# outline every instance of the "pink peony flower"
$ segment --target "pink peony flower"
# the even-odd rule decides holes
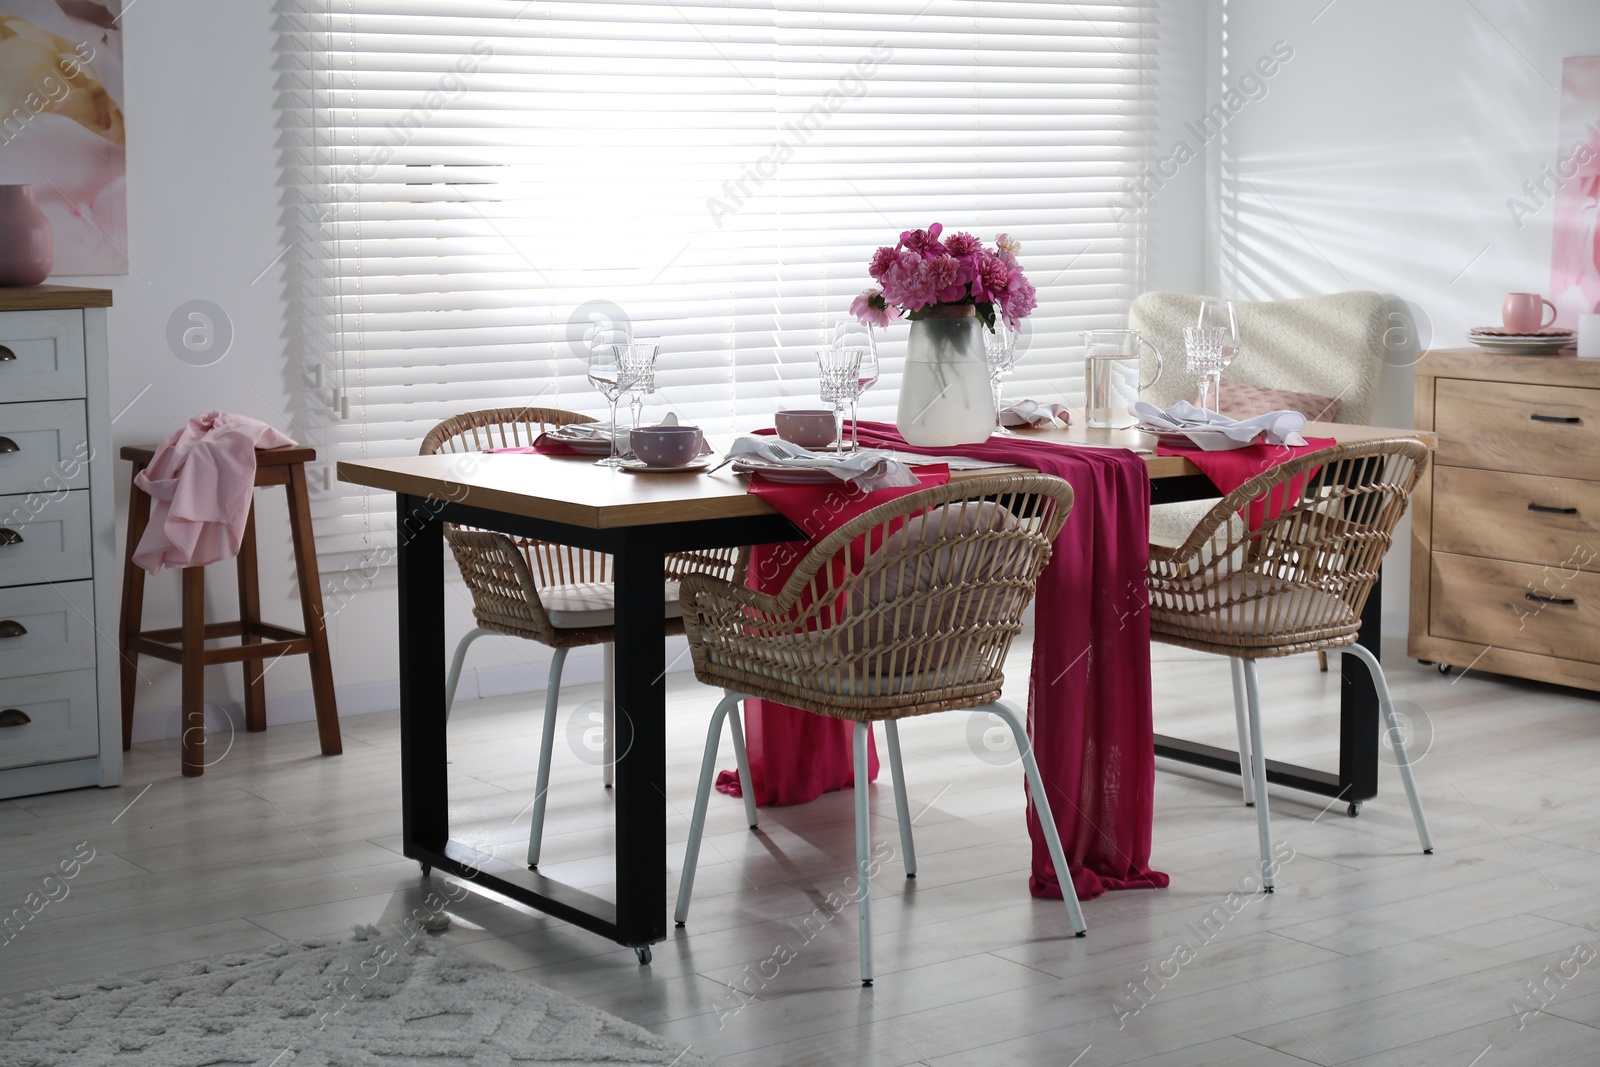
[[[960,257],[974,256],[982,251],[982,244],[980,240],[969,233],[961,232],[944,242],[946,250],[952,255]]]
[[[1001,295],[998,302],[1005,322],[1014,329],[1022,319],[1028,316],[1036,307],[1036,289],[1028,282],[1020,277],[1013,280],[1013,286]]]
[[[1011,268],[996,255],[985,252],[979,257],[976,278],[972,284],[974,298],[980,302],[992,302],[1007,289],[1011,279]]]
[[[897,258],[897,251],[893,248],[885,246],[876,250],[869,264],[869,275],[876,280],[880,280],[889,267]]]
[[[902,318],[898,308],[888,305],[881,290],[872,287],[862,292],[852,303],[850,311],[861,322],[869,326],[886,327],[890,321]]]
[[[900,237],[899,247],[927,258],[944,253],[946,248],[937,240],[942,230],[942,224],[934,223],[926,230],[903,231]]]
[[[886,301],[907,310],[917,310],[935,301],[934,293],[928,281],[927,262],[918,253],[907,250],[900,252],[894,264],[890,266],[881,280]]]

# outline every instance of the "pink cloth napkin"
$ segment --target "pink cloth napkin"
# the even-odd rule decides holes
[[[1209,452],[1193,445],[1160,443],[1157,448],[1157,455],[1184,457],[1202,470],[1224,496],[1257,475],[1307,453],[1324,450],[1338,444],[1335,438],[1306,438],[1303,446],[1257,444],[1238,449]],[[1257,530],[1266,522],[1276,518],[1288,506],[1299,500],[1307,478],[1317,474],[1314,469],[1292,479],[1289,483],[1250,503],[1244,516],[1248,530]]]
[[[154,575],[164,567],[202,566],[238,555],[251,505],[256,472],[256,450],[292,446],[297,443],[263,422],[243,416],[211,411],[194,419],[161,442],[150,465],[135,476],[135,484],[152,497],[151,518],[132,557],[134,563]]]

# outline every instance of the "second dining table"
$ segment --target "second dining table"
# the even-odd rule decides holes
[[[642,963],[667,933],[666,663],[662,579],[667,553],[803,540],[801,532],[729,470],[708,474],[640,475],[597,467],[583,458],[457,453],[338,463],[340,480],[396,493],[403,851],[427,870],[439,869],[635,949]],[[615,767],[615,902],[471,847],[450,837],[445,689],[444,526],[448,522],[609,553],[614,557],[616,703],[615,750],[627,754]],[[1380,729],[1376,692],[1364,668],[1345,659],[1337,773],[1267,761],[1267,780],[1357,805],[1376,794]],[[1141,451],[1154,504],[1217,497],[1217,488],[1187,458],[1150,453],[1151,439],[1133,431],[1074,428],[1022,431],[1025,438],[1057,444]],[[1238,753],[1157,734],[1155,756],[1239,774]],[[1305,433],[1346,442],[1416,434],[1412,431],[1313,423]],[[1380,597],[1371,596],[1362,620],[1360,642],[1377,654]],[[971,475],[955,468],[952,480]]]

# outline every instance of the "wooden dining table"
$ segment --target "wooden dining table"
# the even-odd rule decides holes
[[[338,463],[339,480],[396,493],[403,851],[425,870],[439,869],[635,949],[643,963],[667,932],[667,893],[664,572],[668,553],[804,539],[800,531],[747,487],[747,479],[725,468],[714,473],[638,474],[599,467],[588,457],[457,453]],[[449,822],[443,524],[454,523],[609,553],[615,558],[615,751],[626,754],[614,767],[615,903],[451,839]],[[1337,773],[1267,760],[1268,781],[1345,801],[1352,813],[1377,791],[1380,728],[1376,691],[1364,667],[1349,656],[1344,659]],[[1135,431],[1074,428],[1019,431],[1040,441],[1141,450],[1145,455],[1154,504],[1220,496],[1213,484],[1186,458],[1153,454],[1154,439]],[[1158,734],[1156,756],[1231,773],[1240,773],[1238,753]],[[1401,436],[1430,439],[1416,431],[1313,422],[1304,433],[1346,442]],[[1358,640],[1376,655],[1380,636],[1380,594],[1369,596]],[[953,481],[997,468],[951,471]]]

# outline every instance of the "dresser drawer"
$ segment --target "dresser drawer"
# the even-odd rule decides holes
[[[21,711],[30,721],[23,725],[0,727],[0,769],[96,756],[99,748],[98,705],[95,670],[83,670],[0,680],[0,709]]]
[[[84,581],[47,585],[22,586],[0,589],[0,629],[8,629],[6,622],[18,624],[25,632],[16,636],[0,637],[0,679],[81,669],[95,665],[95,642],[93,582]]]
[[[1507,473],[1443,466],[1433,467],[1433,546],[1436,551],[1553,566],[1569,571],[1575,567],[1600,573],[1600,482]]]
[[[1432,557],[1429,627],[1431,636],[1589,662],[1600,662],[1600,575],[1580,572],[1573,567],[1541,566],[1435,552]]]
[[[38,494],[0,497],[0,587],[26,584],[80,580],[92,578],[92,560],[89,493],[86,489],[49,495]]]
[[[0,401],[9,402],[81,398],[85,396],[85,355],[82,311],[72,310],[16,312],[0,315]],[[8,351],[13,358],[5,358]]]
[[[86,487],[89,483],[89,447],[86,433],[84,401],[73,400],[30,403],[0,404],[0,437],[9,441],[14,449],[0,441],[0,446],[9,450],[0,453],[0,494],[55,492],[65,489]]]
[[[1437,464],[1589,480],[1600,480],[1600,390],[1450,379],[1439,379],[1436,384],[1434,424],[1439,436]]]

